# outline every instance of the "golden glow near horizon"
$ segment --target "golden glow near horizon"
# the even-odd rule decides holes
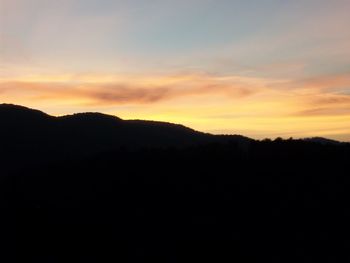
[[[43,110],[54,115],[60,115],[82,111],[100,111],[118,116],[125,119],[146,119],[166,121],[184,124],[195,129],[215,133],[234,133],[259,138],[280,136],[285,137],[325,136],[349,141],[350,115],[350,98],[329,88],[327,81],[332,85],[346,86],[350,84],[349,76],[340,75],[327,78],[308,80],[296,83],[292,80],[255,78],[236,76],[220,76],[191,73],[193,74],[151,76],[147,75],[105,75],[101,74],[83,75],[57,75],[19,77],[15,79],[0,79],[0,87],[2,102],[19,104]]]
[[[77,112],[96,111],[116,115],[125,119],[146,119],[180,123],[198,130],[213,133],[240,134],[256,138],[321,136],[350,142],[350,1],[342,0],[263,1],[259,0],[244,1],[208,0],[146,1],[74,0],[0,0],[0,103],[11,103],[39,109],[53,115],[63,115]]]

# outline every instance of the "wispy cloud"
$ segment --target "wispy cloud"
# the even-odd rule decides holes
[[[337,92],[340,88],[340,90],[346,88],[350,89],[350,72],[341,74],[326,75],[320,76],[309,78],[308,78],[298,81],[298,84],[304,88],[315,89],[321,90],[324,91]]]
[[[65,99],[78,99],[86,104],[150,104],[190,96],[198,96],[219,95],[231,98],[243,98],[261,91],[266,84],[263,79],[252,79],[240,77],[228,78],[207,75],[188,74],[190,75],[158,76],[149,77],[143,76],[124,77],[99,75],[90,77],[86,76],[55,76],[39,78],[31,77],[17,81],[11,80],[6,80],[0,81],[0,91],[3,97],[18,99],[16,95],[21,94],[21,99],[44,101],[57,101]]]

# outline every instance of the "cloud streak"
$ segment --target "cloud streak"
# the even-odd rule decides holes
[[[203,74],[201,75],[188,75],[166,76],[144,77],[124,77],[102,76],[92,76],[90,80],[85,76],[79,76],[67,78],[58,77],[44,78],[42,82],[39,78],[31,78],[19,81],[9,80],[0,81],[0,93],[3,98],[14,98],[18,99],[17,95],[21,94],[22,99],[42,101],[57,101],[67,99],[73,100],[77,99],[87,104],[151,104],[191,96],[224,96],[232,99],[248,97],[258,92],[265,85],[263,81],[257,79],[253,80],[244,78],[227,79]],[[255,86],[249,86],[254,82]]]

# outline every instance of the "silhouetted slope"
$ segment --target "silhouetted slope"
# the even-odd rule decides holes
[[[50,116],[42,112],[20,106],[5,104],[0,105],[0,118],[1,126],[0,135],[3,139],[1,142],[0,156],[5,159],[13,161],[14,159],[23,160],[29,163],[42,162],[45,160],[65,159],[70,158],[81,157],[106,151],[110,151],[121,147],[131,149],[135,149],[145,147],[182,147],[199,144],[233,140],[241,144],[246,144],[253,140],[241,137],[222,137],[198,132],[184,126],[162,122],[135,120],[123,120],[117,117],[98,113],[82,113],[60,117],[56,117]]]
[[[11,139],[21,140],[21,142],[28,141],[35,139],[46,132],[48,132],[48,129],[52,124],[55,118],[48,115],[40,111],[31,109],[24,107],[15,105],[7,104],[0,104],[0,115],[1,131],[0,129],[1,136],[4,136],[2,142],[6,142],[11,141],[12,145],[16,144],[16,141]]]
[[[44,119],[50,118],[50,116],[38,110],[31,109],[26,107],[12,104],[0,104],[0,115],[1,121],[6,123],[7,124],[21,122],[25,122],[29,123],[29,121],[41,121]]]
[[[1,140],[0,206],[2,213],[2,229],[0,237],[5,241],[0,256],[3,262],[34,262],[39,263],[72,261],[77,262],[151,262],[155,263],[194,262],[267,262],[275,263],[316,262],[347,262],[349,257],[350,185],[349,167],[350,159],[350,143],[326,143],[313,140],[273,140],[255,141],[239,136],[216,136],[200,133],[179,125],[165,123],[133,120],[127,121],[111,116],[94,113],[87,113],[55,118],[43,113],[15,106],[6,105],[0,121],[8,125],[0,132],[8,136]]]
[[[304,138],[305,141],[317,143],[324,144],[329,144],[338,145],[343,143],[341,142],[321,137],[314,137],[310,138]]]

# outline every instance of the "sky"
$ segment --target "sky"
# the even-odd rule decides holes
[[[112,114],[125,119],[146,119],[180,123],[198,130],[218,134],[240,134],[258,139],[279,137],[290,138],[321,136],[350,142],[350,0],[128,0],[0,0],[0,103],[13,103],[42,110],[55,116],[90,111]]]

